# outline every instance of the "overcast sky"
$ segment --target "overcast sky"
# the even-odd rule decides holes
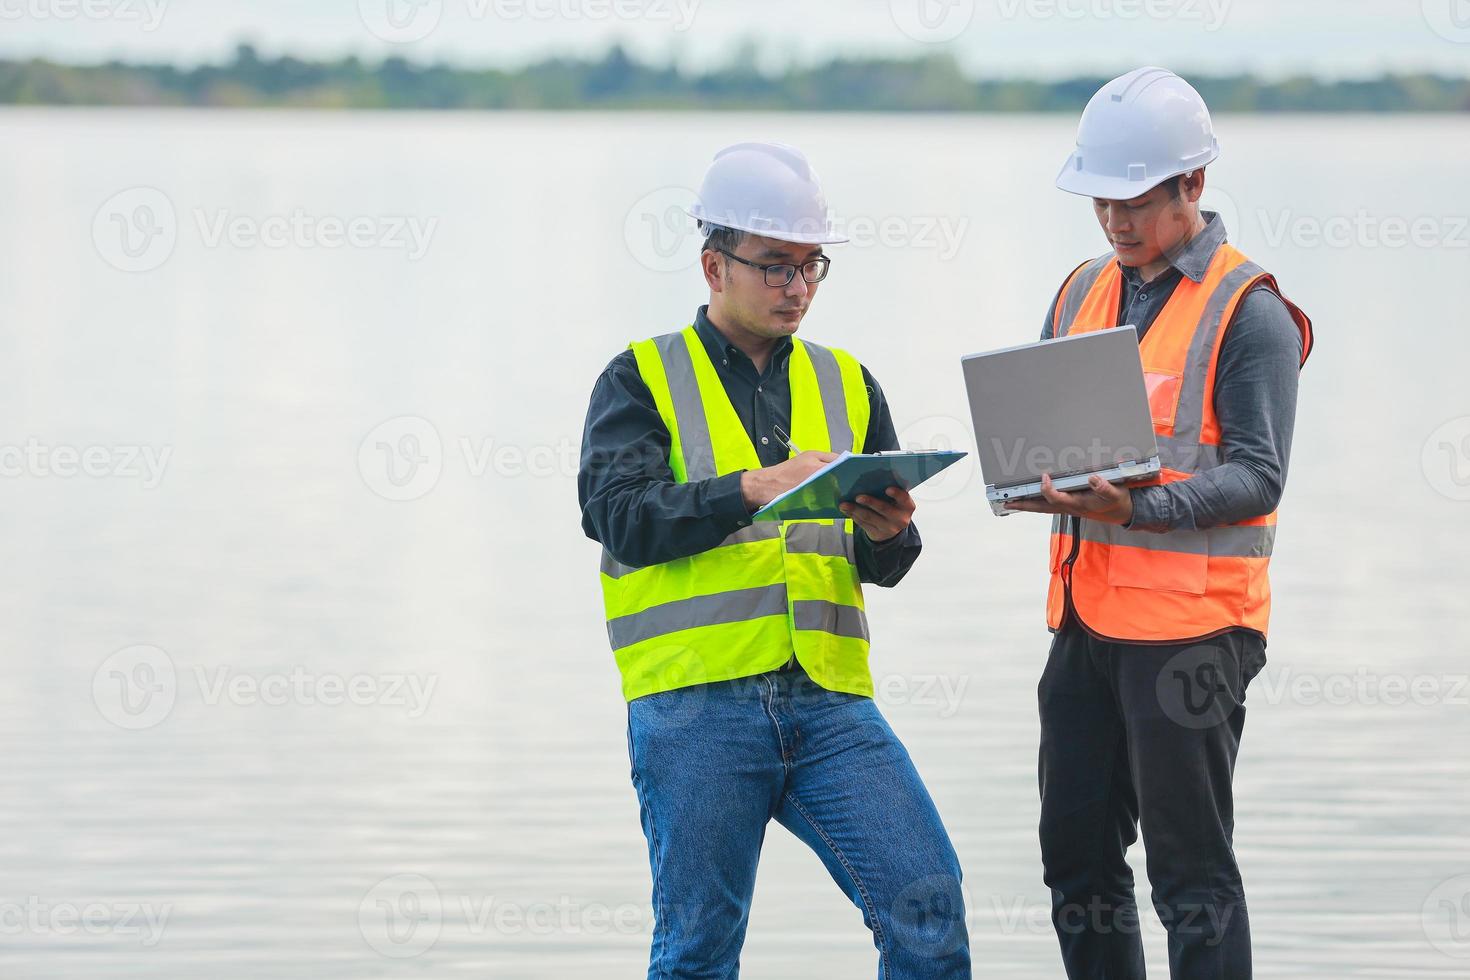
[[[727,58],[741,38],[753,38],[766,65],[820,60],[835,54],[880,53],[901,56],[951,49],[972,73],[987,75],[1054,77],[1154,63],[1184,71],[1230,72],[1250,69],[1273,77],[1303,71],[1331,77],[1372,75],[1386,70],[1470,73],[1470,0],[0,0],[0,57],[43,56],[78,63],[114,58],[191,63],[222,59],[243,39],[267,52],[322,56],[354,53],[373,59],[393,53],[421,61],[444,59],[467,64],[517,64],[553,53],[597,54],[617,39],[643,57],[691,66]]]

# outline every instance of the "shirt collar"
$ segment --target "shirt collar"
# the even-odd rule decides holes
[[[708,305],[698,307],[694,324],[696,331],[712,360],[718,362],[727,360],[731,351],[744,357],[745,355],[732,345],[709,319],[707,315]],[[791,338],[787,336],[779,339],[772,352],[771,364],[779,364],[792,349],[793,345]]]
[[[1202,214],[1206,221],[1205,227],[1188,242],[1171,260],[1170,266],[1197,283],[1202,281],[1218,247],[1227,240],[1226,229],[1222,218],[1217,212],[1203,211]],[[1138,278],[1137,270],[1124,266],[1123,270],[1125,277],[1134,280]]]

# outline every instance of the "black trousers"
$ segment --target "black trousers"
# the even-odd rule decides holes
[[[1171,976],[1177,980],[1248,980],[1252,976],[1249,925],[1242,882],[1234,854],[1232,778],[1244,722],[1246,685],[1265,665],[1265,640],[1253,631],[1235,630],[1207,640],[1177,645],[1121,644],[1089,636],[1071,615],[1055,636],[1038,690],[1041,726],[1039,773],[1041,796],[1040,837],[1046,883],[1052,890],[1054,923],[1069,980],[1143,980],[1145,967],[1132,875],[1123,857],[1142,827],[1154,907],[1167,932]]]

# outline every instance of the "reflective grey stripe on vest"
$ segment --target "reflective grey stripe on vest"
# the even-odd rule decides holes
[[[1215,445],[1207,445],[1174,436],[1158,436],[1157,441],[1162,466],[1179,472],[1196,473],[1218,467],[1225,461],[1223,447]]]
[[[717,545],[716,549],[732,545],[779,538],[781,522],[767,521],[753,523],[730,534]],[[600,571],[615,580],[642,568],[621,564],[604,549],[602,553]]]
[[[810,554],[834,557],[842,557],[855,562],[853,535],[846,532],[845,523],[803,523],[788,524],[786,535],[786,551],[793,554]]]
[[[679,631],[699,627],[740,622],[787,613],[787,595],[785,583],[692,597],[664,603],[636,613],[611,619],[607,624],[609,638],[613,649],[620,649],[647,640]]]
[[[793,603],[793,627],[799,630],[817,630],[839,636],[867,640],[869,636],[865,614],[863,609],[822,600],[799,600]]]
[[[681,452],[689,482],[713,478],[717,473],[708,423],[688,346],[683,333],[671,333],[654,338],[653,342],[662,362],[671,394],[672,404],[679,433]]]
[[[1075,273],[1063,299],[1059,317],[1056,321],[1055,337],[1066,336],[1070,329],[1086,298],[1102,273],[1114,259],[1113,253],[1108,253],[1087,263]]]
[[[1226,274],[1207,300],[1188,349],[1175,421],[1173,439],[1181,445],[1200,445],[1203,419],[1203,402],[1209,369],[1219,333],[1226,325],[1223,321],[1224,312],[1231,298],[1250,279],[1264,274],[1264,270],[1253,262],[1246,261]]]
[[[1120,526],[1089,520],[1082,520],[1082,540],[1114,546],[1125,546],[1153,551],[1227,557],[1269,557],[1272,553],[1276,529],[1274,525],[1251,526],[1232,525],[1197,531],[1175,530],[1164,533],[1125,530]]]
[[[816,377],[831,442],[829,449],[833,452],[854,451],[854,439],[847,411],[846,401],[840,368],[835,354],[830,350],[817,344],[803,341],[802,345],[809,355]]]

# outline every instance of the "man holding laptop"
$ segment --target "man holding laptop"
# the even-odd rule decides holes
[[[1079,490],[1061,491],[1043,476],[1037,497],[1001,502],[1005,509],[1053,514],[1047,620],[1055,636],[1039,686],[1041,835],[1044,870],[1068,978],[1131,980],[1145,975],[1132,875],[1124,857],[1142,825],[1154,906],[1168,933],[1170,973],[1177,980],[1249,980],[1252,968],[1247,905],[1233,849],[1232,775],[1243,727],[1245,687],[1264,665],[1270,598],[1267,570],[1290,447],[1299,371],[1313,345],[1310,319],[1279,292],[1274,279],[1228,243],[1219,215],[1198,209],[1207,165],[1219,155],[1207,107],[1192,86],[1164,69],[1142,67],[1109,82],[1090,100],[1080,122],[1076,149],[1057,178],[1058,188],[1088,197],[1113,250],[1076,268],[1064,281],[1048,313],[1042,339],[1069,338],[1130,324],[1135,328],[1160,471],[1142,483],[1114,483],[1094,473]]]

